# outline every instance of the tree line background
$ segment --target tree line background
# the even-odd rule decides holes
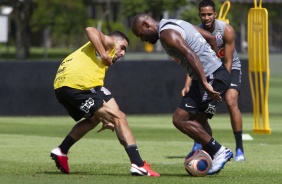
[[[106,34],[114,30],[119,30],[127,34],[131,42],[127,51],[137,52],[135,51],[144,51],[145,43],[143,43],[130,32],[130,24],[133,17],[139,13],[148,13],[158,20],[162,18],[177,18],[185,20],[193,24],[199,24],[198,9],[198,5],[199,1],[195,0],[100,0],[47,0],[0,0],[0,7],[7,6],[13,7],[13,11],[9,16],[9,39],[7,45],[15,47],[15,59],[28,59],[30,56],[30,47],[39,47],[47,50],[51,48],[78,48],[88,40],[85,34],[85,28],[89,26],[96,27]],[[234,28],[236,35],[236,47],[239,52],[246,52],[245,43],[247,39],[246,35],[247,19],[248,9],[254,7],[254,4],[238,3],[232,3],[227,17]],[[270,52],[282,52],[282,19],[281,8],[275,3],[263,3],[263,7],[268,10],[269,18],[269,44]],[[215,0],[217,14],[224,0]],[[161,52],[161,49],[155,49],[156,52]]]

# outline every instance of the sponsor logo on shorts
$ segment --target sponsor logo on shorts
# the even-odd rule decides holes
[[[92,88],[89,90],[93,93],[97,93],[96,92],[94,88]]]
[[[237,84],[235,84],[231,83],[231,86],[237,86]]]
[[[101,89],[102,93],[103,91],[105,95],[111,95],[111,93],[107,88],[103,87]]]
[[[206,108],[205,113],[214,114],[215,114],[216,110],[216,106],[214,105],[209,104],[207,110]]]
[[[94,106],[94,100],[92,98],[88,98],[85,102],[86,103],[82,103],[82,106],[81,104],[80,109],[84,111],[85,113],[89,113],[89,109],[93,106]]]

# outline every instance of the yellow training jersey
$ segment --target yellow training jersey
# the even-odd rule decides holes
[[[80,48],[65,58],[59,67],[54,82],[54,88],[56,89],[65,86],[81,90],[88,90],[94,87],[99,86],[104,86],[104,81],[105,73],[109,66],[104,65],[99,55],[97,55],[94,47],[90,41]],[[115,52],[115,48],[109,54],[113,59]]]

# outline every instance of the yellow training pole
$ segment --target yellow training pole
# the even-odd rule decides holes
[[[269,89],[269,79],[270,75],[269,66],[269,57],[268,34],[268,13],[266,8],[262,8],[262,0],[260,0],[259,8],[257,5],[257,1],[254,0],[254,8],[250,8],[248,15],[248,61],[249,67],[248,71],[253,104],[254,122],[253,129],[254,133],[263,134],[271,134],[269,123],[268,101]]]
[[[225,1],[222,5],[220,9],[220,11],[217,19],[225,22],[228,24],[229,24],[229,19],[226,18],[226,16],[230,8],[230,1],[226,0],[228,1]],[[222,13],[224,9],[226,5],[226,9],[224,13],[223,15]]]

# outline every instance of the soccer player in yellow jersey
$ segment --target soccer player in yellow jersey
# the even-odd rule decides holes
[[[104,79],[106,70],[120,58],[125,55],[129,42],[127,36],[117,30],[106,35],[91,26],[85,29],[89,42],[65,58],[60,65],[55,78],[54,83],[55,94],[59,102],[64,106],[68,113],[74,120],[78,122],[72,129],[59,146],[55,148],[51,151],[51,157],[55,162],[58,169],[65,173],[69,173],[68,159],[67,154],[72,145],[82,138],[88,132],[93,129],[101,122],[104,124],[100,131],[107,128],[115,131],[120,142],[124,147],[130,159],[131,163],[130,171],[132,175],[161,176],[151,169],[149,164],[142,160],[140,155],[133,135],[130,129],[125,114],[119,108],[110,91],[104,87]]]

